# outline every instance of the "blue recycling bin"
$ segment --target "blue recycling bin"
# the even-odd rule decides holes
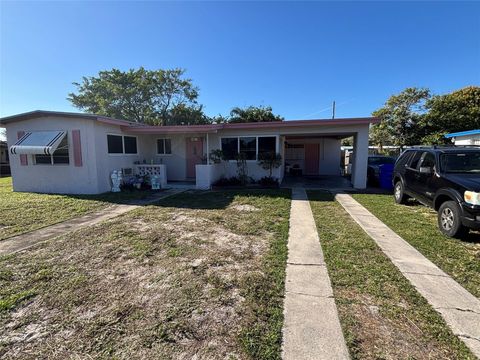
[[[394,164],[384,164],[379,166],[379,179],[380,187],[383,189],[389,190],[393,190],[392,178],[394,166]]]

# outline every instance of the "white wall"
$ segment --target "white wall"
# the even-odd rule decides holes
[[[149,164],[153,158],[153,146],[151,137],[147,135],[131,135],[127,133],[122,133],[119,126],[105,124],[98,122],[94,122],[95,126],[93,137],[95,140],[95,150],[96,154],[95,159],[97,170],[98,189],[100,193],[110,191],[111,188],[110,175],[113,170],[119,170],[123,168],[133,168],[135,161],[143,162],[145,159]],[[107,134],[137,136],[137,150],[138,154],[108,154]]]
[[[64,119],[57,117],[45,117],[41,118],[21,121],[6,124],[8,147],[12,146],[17,140],[17,131],[24,131],[66,130],[69,144],[69,164],[50,165],[42,164],[34,165],[33,155],[28,155],[28,165],[24,166],[20,165],[20,155],[10,155],[10,162],[14,191],[29,192],[87,194],[94,194],[99,192],[97,177],[97,170],[95,158],[95,143],[94,132],[95,122],[89,119]],[[74,167],[71,132],[74,128],[80,130],[82,153],[82,167]]]
[[[213,164],[205,165],[196,165],[196,188],[204,190],[206,189],[210,189],[212,184],[223,176],[224,172],[224,168],[223,168],[222,164]]]
[[[186,144],[187,138],[197,137],[203,139],[203,152],[206,157],[206,139],[204,134],[171,134],[167,135],[149,135],[153,143],[154,159],[156,163],[167,164],[167,175],[169,181],[179,181],[186,180],[186,171],[187,167],[186,160]],[[166,138],[171,139],[172,153],[173,154],[157,155],[156,142],[158,138]]]
[[[215,134],[209,134],[209,151],[216,149],[221,149],[221,138],[224,137],[247,136],[270,136],[274,135],[277,136],[277,153],[280,153],[284,150],[279,148],[279,136],[277,135],[278,131],[265,133],[266,132],[238,131],[222,131]],[[255,180],[258,180],[263,177],[268,176],[268,170],[264,170],[258,163],[257,160],[247,160],[247,175]],[[223,163],[225,177],[232,177],[238,175],[237,171],[238,169],[236,160],[231,160]],[[272,176],[280,180],[283,178],[283,166],[273,170]],[[283,156],[282,161],[283,163]]]
[[[459,136],[455,137],[454,142],[455,145],[480,145],[480,134],[476,134],[478,135],[473,135]]]
[[[352,181],[353,187],[358,189],[362,189],[366,188],[367,178],[368,156],[368,148],[369,132],[367,127],[366,129],[362,129],[355,134],[354,139],[354,145],[353,154],[354,156],[352,170]]]

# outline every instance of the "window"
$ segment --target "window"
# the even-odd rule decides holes
[[[238,138],[236,137],[234,138],[222,138],[221,141],[221,145],[222,151],[224,155],[227,160],[235,160],[238,154]]]
[[[410,162],[409,168],[416,169],[420,159],[422,155],[422,152],[420,151],[416,151],[413,156]]]
[[[161,154],[162,155],[167,154],[171,154],[171,139],[161,138],[163,139],[157,139],[157,154]]]
[[[136,137],[128,136],[124,136],[124,142],[125,154],[137,154],[137,139]]]
[[[107,134],[107,145],[109,154],[137,154],[137,138],[133,136],[129,136],[115,135]]]
[[[276,138],[274,137],[258,137],[258,154],[269,153],[276,153]]]
[[[409,161],[412,155],[413,151],[409,150],[405,150],[400,156],[398,159],[398,163],[397,166],[401,166],[404,167]]]
[[[420,167],[426,167],[433,168],[435,165],[435,157],[432,153],[426,152],[423,157],[422,164],[421,162]]]
[[[68,139],[66,135],[62,140],[57,148],[52,155],[45,155],[35,154],[35,164],[49,164],[53,165],[60,164],[69,164]]]
[[[254,136],[250,137],[244,136],[246,137],[231,137],[221,138],[221,149],[224,155],[227,160],[236,160],[238,153],[245,154],[246,160],[255,160],[258,158],[258,154],[268,152],[276,152],[276,137],[272,136],[258,137]]]
[[[256,160],[256,145],[257,141],[256,137],[240,137],[240,154],[244,154],[246,160]]]
[[[123,145],[122,136],[116,135],[107,135],[108,151],[109,154],[123,154]]]

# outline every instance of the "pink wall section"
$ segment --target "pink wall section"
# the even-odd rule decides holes
[[[82,166],[82,151],[81,147],[80,130],[76,129],[77,130],[72,130],[72,139],[73,145],[72,143],[73,148],[74,164],[77,168]]]
[[[28,165],[28,158],[26,154],[21,154],[20,157],[20,163],[23,167],[24,166]],[[25,135],[25,131],[18,131],[17,134],[17,138],[19,139]]]

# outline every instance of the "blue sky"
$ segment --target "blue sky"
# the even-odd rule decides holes
[[[66,99],[67,94],[75,89],[71,83],[113,67],[125,70],[142,66],[151,69],[181,67],[200,89],[200,101],[209,115],[227,114],[233,106],[271,105],[275,111],[288,119],[324,118],[331,116],[330,104],[335,99],[337,103],[337,117],[368,116],[392,94],[410,86],[428,87],[435,93],[444,93],[469,85],[480,85],[480,2],[315,2],[182,2],[2,2],[0,6],[0,116],[39,109],[77,112]]]

